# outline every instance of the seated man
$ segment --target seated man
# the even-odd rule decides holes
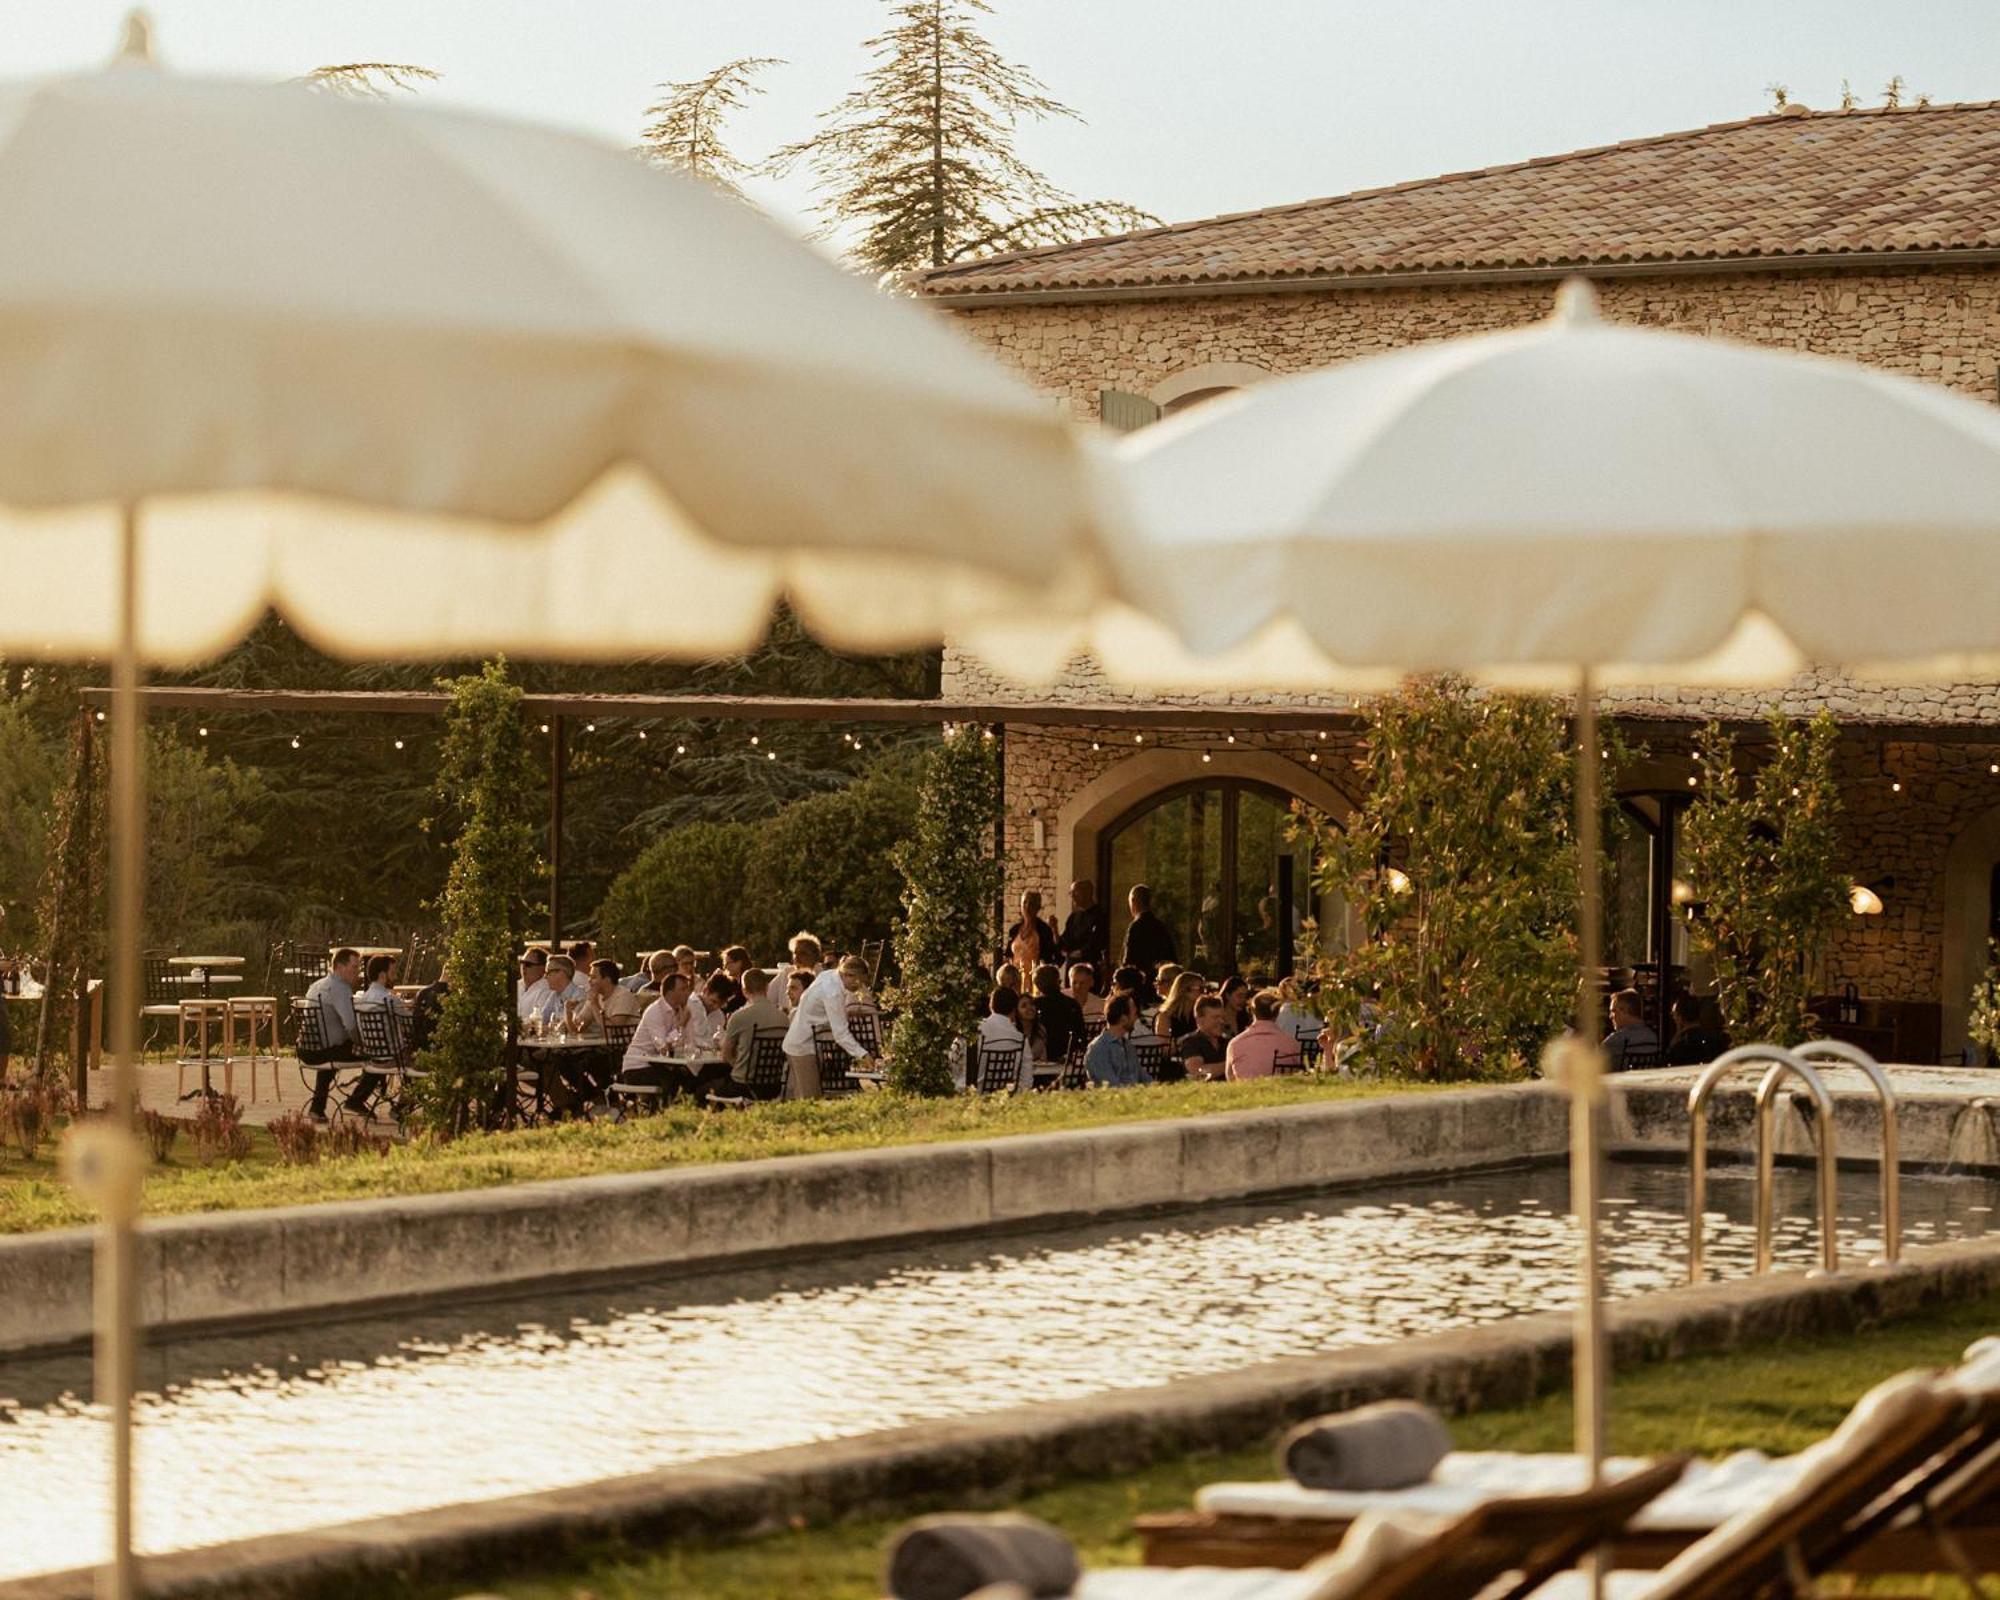
[[[519,959],[520,980],[517,984],[516,999],[518,1019],[523,1022],[539,1013],[548,993],[546,978],[547,953],[538,947],[530,946]]]
[[[401,1042],[408,1049],[410,1034],[407,1024],[412,1020],[413,1011],[410,1003],[396,994],[395,987],[400,975],[398,957],[379,954],[368,959],[364,968],[366,987],[353,1001],[356,1010],[377,1009],[393,1014],[398,1020]],[[364,1111],[369,1109],[383,1082],[382,1073],[366,1072],[347,1101],[349,1109]]]
[[[735,986],[734,996],[725,1007],[725,1011],[732,1015],[746,1003],[744,985],[745,978],[750,968],[750,956],[746,947],[738,944],[727,947],[722,953],[722,973],[728,977]]]
[[[1187,1077],[1202,1080],[1218,1080],[1223,1077],[1228,1054],[1228,1041],[1225,1030],[1226,1006],[1218,996],[1206,995],[1197,1001],[1195,1008],[1195,1028],[1175,1042],[1174,1057]],[[1161,1072],[1162,1081],[1168,1081],[1166,1071]]]
[[[698,1067],[687,1060],[671,1064],[646,1059],[659,1056],[693,1057],[700,1045],[694,1036],[695,1002],[688,978],[676,967],[665,976],[660,996],[646,1010],[624,1058],[618,1078],[627,1083],[659,1085],[663,1101],[685,1093],[698,1093],[727,1077],[728,1067],[714,1061]]]
[[[987,1015],[981,1020],[978,1033],[982,1054],[988,1049],[1019,1050],[1016,1090],[1030,1086],[1032,1082],[1032,1067],[1025,1037],[1018,1021],[1020,996],[1011,988],[997,987],[989,995]],[[984,1080],[983,1067],[980,1076]]]
[[[746,968],[742,978],[743,1001],[726,1019],[720,1043],[721,1058],[733,1076],[738,1077],[751,1065],[752,1040],[758,1030],[783,1030],[786,1017],[769,995],[770,974],[759,968]]]
[[[1070,967],[1068,973],[1068,993],[1086,1021],[1103,1017],[1106,998],[1097,992],[1096,983],[1097,976],[1095,968],[1088,962],[1077,962]]]
[[[1086,1052],[1085,1069],[1093,1084],[1104,1086],[1132,1086],[1146,1081],[1129,1040],[1137,1017],[1136,1003],[1131,996],[1121,993],[1112,995],[1105,1008],[1105,1027]]]
[[[1627,987],[1612,994],[1609,1006],[1611,1030],[1602,1041],[1610,1071],[1626,1070],[1629,1056],[1637,1055],[1649,1066],[1660,1061],[1660,1042],[1656,1032],[1644,1021],[1643,1004],[1638,992]]]
[[[1047,1059],[1060,1062],[1068,1060],[1084,1034],[1084,1018],[1082,1008],[1074,998],[1063,992],[1061,969],[1053,964],[1045,964],[1035,970],[1032,979]]]
[[[1280,1058],[1297,1059],[1301,1052],[1295,1037],[1278,1026],[1277,1019],[1282,1002],[1277,990],[1265,989],[1251,998],[1251,1025],[1228,1041],[1225,1072],[1229,1080],[1236,1081],[1273,1076]]]
[[[535,1015],[544,1030],[550,1032],[573,1025],[573,1020],[579,1016],[585,997],[584,987],[576,978],[576,969],[570,957],[556,954],[548,959],[547,993]]]
[[[637,994],[623,986],[619,965],[614,961],[603,958],[592,965],[581,1016],[585,1032],[603,1037],[607,1024],[637,1024],[646,1009],[646,1002]]]
[[[354,949],[344,948],[334,951],[328,974],[311,984],[303,999],[318,1010],[324,1048],[316,1051],[301,1050],[299,1059],[306,1064],[323,1068],[316,1074],[307,1116],[318,1123],[326,1121],[326,1103],[337,1074],[334,1068],[325,1063],[356,1061],[359,1057],[359,1029],[354,1010],[355,986],[361,975],[361,956]],[[345,1103],[349,1110],[366,1116],[367,1102],[362,1090],[370,1075],[365,1074]]]

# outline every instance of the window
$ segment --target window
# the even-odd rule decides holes
[[[1122,949],[1130,917],[1126,896],[1136,882],[1153,889],[1153,909],[1167,925],[1179,961],[1212,978],[1234,973],[1268,981],[1292,971],[1305,948],[1304,923],[1317,914],[1323,928],[1340,929],[1345,919],[1323,915],[1314,887],[1310,845],[1289,839],[1291,796],[1274,787],[1241,779],[1187,784],[1152,796],[1101,834],[1097,877],[1106,890],[1114,962]]]

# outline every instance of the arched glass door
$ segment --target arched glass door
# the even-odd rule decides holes
[[[1146,883],[1153,890],[1153,907],[1172,933],[1178,961],[1214,978],[1236,973],[1268,980],[1292,971],[1304,950],[1303,923],[1318,914],[1309,842],[1289,839],[1291,796],[1276,788],[1242,779],[1190,783],[1153,796],[1101,833],[1098,879],[1105,889],[1114,960],[1121,949],[1130,917],[1126,898],[1133,884]]]

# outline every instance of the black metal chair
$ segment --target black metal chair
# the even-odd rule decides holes
[[[754,1102],[776,1100],[783,1095],[789,1076],[789,1061],[784,1049],[785,1029],[765,1028],[752,1031],[745,1059],[735,1064],[729,1083],[724,1090],[708,1092],[705,1103],[719,1109],[744,1109]]]
[[[853,1058],[827,1028],[816,1026],[813,1031],[814,1052],[820,1079],[820,1093],[823,1098],[845,1097],[859,1092],[859,1084],[851,1072]]]
[[[297,1065],[301,1081],[309,1096],[315,1094],[317,1076],[322,1070],[334,1073],[328,1104],[334,1115],[338,1115],[364,1071],[364,1062],[327,1059],[329,1049],[322,1010],[318,1002],[297,998],[292,1001],[291,1009]]]
[[[1282,1051],[1273,1057],[1273,1076],[1301,1075],[1307,1070],[1302,1050],[1295,1053]]]
[[[411,1064],[407,1033],[401,1013],[380,1005],[356,1005],[355,1012],[361,1046],[362,1066],[383,1080],[370,1107],[371,1119],[376,1109],[386,1109],[398,1126],[402,1125]]]
[[[1656,1068],[1665,1065],[1665,1050],[1663,1046],[1637,1047],[1627,1045],[1624,1050],[1617,1071],[1632,1071]]]
[[[1135,1038],[1133,1043],[1135,1062],[1147,1082],[1159,1082],[1161,1070],[1167,1066],[1171,1053],[1171,1045],[1166,1039],[1155,1036],[1146,1038]]]
[[[978,1052],[976,1074],[977,1093],[985,1094],[1012,1094],[1018,1092],[1024,1043],[1008,1044],[982,1044]]]
[[[847,1017],[850,1031],[870,1056],[879,1058],[882,1053],[881,1012],[874,1004],[856,1004],[849,1007]]]

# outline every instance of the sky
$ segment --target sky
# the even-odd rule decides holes
[[[1893,74],[1939,101],[2000,98],[2000,0],[995,0],[989,35],[1086,120],[1026,127],[1019,148],[1051,177],[1080,196],[1127,201],[1169,221],[1255,208],[1744,117],[1767,109],[1772,82],[1816,108],[1837,105],[1843,76],[1869,104]],[[862,43],[885,18],[886,0],[152,0],[159,57],[170,69],[286,78],[328,62],[374,59],[414,63],[440,72],[436,98],[589,130],[621,144],[634,143],[656,86],[745,54],[784,57],[734,132],[739,152],[755,157],[806,133],[867,64]],[[0,0],[1,76],[88,69],[108,56],[126,6],[117,0]],[[803,226],[812,198],[803,175],[752,184],[752,193],[779,219]]]

